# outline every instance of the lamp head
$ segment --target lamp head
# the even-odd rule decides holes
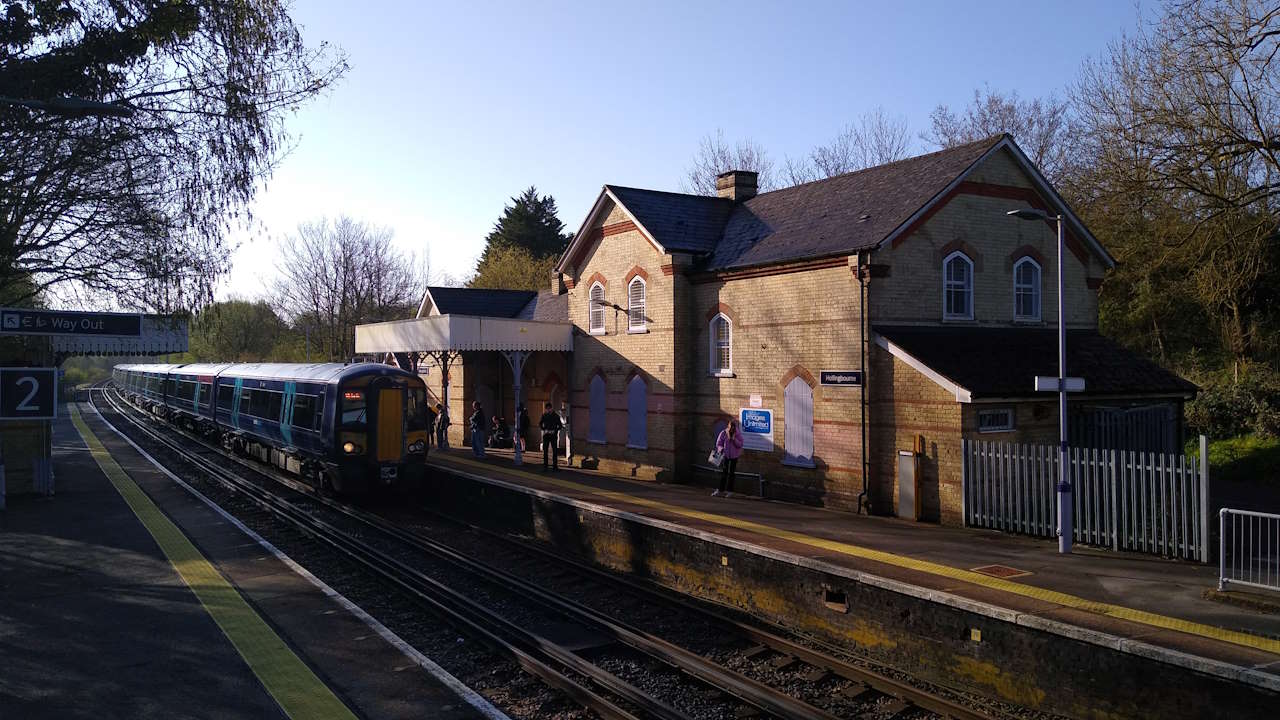
[[[1024,208],[1022,209],[1007,211],[1006,214],[1012,216],[1025,220],[1042,220],[1040,221],[1055,219],[1055,217],[1042,210],[1030,208]]]

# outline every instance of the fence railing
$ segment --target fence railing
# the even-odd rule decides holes
[[[1219,590],[1225,590],[1229,584],[1280,591],[1280,515],[1252,511],[1223,508],[1220,512]]]
[[[1070,448],[1067,463],[1073,486],[1074,542],[1208,562],[1208,478],[1206,442],[1202,437],[1200,457],[1131,451]],[[963,440],[962,499],[966,525],[1044,537],[1057,536],[1056,497],[1058,450],[1056,446],[979,441]]]

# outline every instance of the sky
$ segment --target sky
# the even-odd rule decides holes
[[[505,203],[531,185],[555,198],[567,230],[576,231],[605,183],[678,191],[702,137],[721,129],[728,141],[749,138],[765,148],[777,165],[831,139],[847,124],[876,107],[906,118],[913,136],[912,155],[934,149],[918,138],[937,104],[963,107],[982,86],[1028,98],[1063,94],[1086,58],[1104,53],[1108,43],[1136,27],[1139,7],[1123,0],[909,2],[712,2],[470,2],[295,0],[292,14],[307,42],[335,44],[346,53],[351,70],[327,95],[314,99],[287,120],[295,145],[252,204],[257,226],[235,234],[232,271],[218,292],[218,299],[262,297],[277,276],[278,243],[302,222],[343,214],[393,230],[399,248],[429,261],[433,273],[467,277]]]

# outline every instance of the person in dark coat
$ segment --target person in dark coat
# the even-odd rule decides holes
[[[522,452],[527,451],[526,440],[531,423],[526,407],[522,404],[517,407],[516,430],[516,436],[513,441],[519,445],[512,445]]]
[[[438,448],[444,448],[448,447],[447,430],[450,424],[450,419],[442,403],[436,403],[436,415],[434,428],[436,437],[436,443]]]
[[[547,470],[549,463],[548,455],[550,455],[550,461],[553,471],[558,471],[558,462],[559,454],[557,450],[557,437],[563,425],[560,415],[553,411],[551,402],[546,402],[544,412],[540,419],[540,427],[542,435],[543,471]]]
[[[478,458],[484,457],[487,431],[483,410],[480,403],[477,401],[473,403],[473,413],[470,417],[469,421],[471,436],[471,443],[473,455]]]

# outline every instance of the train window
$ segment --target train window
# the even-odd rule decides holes
[[[233,404],[234,386],[223,384],[219,386],[217,397],[217,404],[220,409],[230,410]]]
[[[180,381],[177,396],[179,399],[190,402],[194,401],[197,388],[197,383],[190,381]]]
[[[424,430],[428,428],[428,409],[425,389],[417,388],[408,390],[407,397],[406,414],[408,430]]]
[[[207,382],[201,382],[199,385],[199,405],[207,406],[210,402],[211,390],[211,383]]]
[[[341,418],[341,426],[343,430],[365,430],[367,422],[367,407],[364,393],[360,391],[348,390],[342,393]]]
[[[244,415],[250,415],[250,404],[254,391],[247,388],[241,388],[239,399],[239,414]]]
[[[281,392],[269,391],[266,393],[267,399],[267,405],[265,409],[266,413],[263,417],[270,419],[278,420],[281,415],[281,411],[283,396]]]
[[[268,419],[272,417],[269,412],[271,403],[271,392],[263,390],[255,390],[253,392],[250,404],[249,414],[261,418]],[[277,402],[277,418],[278,416],[278,400]]]
[[[317,405],[317,396],[300,394],[295,396],[292,418],[292,425],[295,427],[310,430],[315,427]]]

